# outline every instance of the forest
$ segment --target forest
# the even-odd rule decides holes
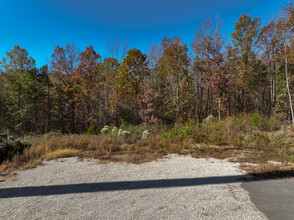
[[[99,158],[100,162],[115,161],[137,163],[147,162],[171,154],[190,155],[197,158],[212,157],[237,162],[250,174],[265,177],[294,177],[294,115],[293,111],[294,77],[294,7],[292,2],[282,6],[277,14],[270,17],[267,23],[263,24],[260,18],[244,14],[236,20],[233,32],[228,36],[222,35],[222,19],[218,17],[204,21],[195,33],[193,41],[189,45],[177,36],[163,38],[161,42],[152,44],[146,54],[136,48],[130,49],[127,42],[117,39],[106,42],[108,55],[104,57],[90,45],[82,51],[73,44],[55,47],[50,61],[39,68],[26,49],[18,45],[7,52],[0,62],[0,171],[12,176],[18,168],[33,168],[47,160],[76,156],[80,159],[87,158]]]
[[[222,36],[222,18],[210,19],[203,22],[200,29],[196,30],[193,42],[189,46],[178,37],[166,37],[159,43],[154,43],[147,54],[142,53],[138,48],[128,49],[128,43],[117,39],[107,43],[109,57],[104,58],[90,45],[82,52],[75,45],[56,46],[48,64],[38,68],[34,59],[30,57],[27,50],[17,45],[5,54],[0,63],[0,103],[1,131],[9,129],[10,133],[21,136],[28,134],[43,134],[52,131],[63,133],[98,133],[106,125],[119,126],[123,124],[138,125],[144,123],[149,125],[156,124],[171,126],[177,123],[183,124],[189,121],[201,122],[211,115],[218,120],[231,116],[250,115],[254,113],[266,118],[274,118],[284,123],[294,124],[293,108],[294,80],[294,5],[290,3],[281,8],[268,24],[263,24],[259,18],[244,14],[236,21],[234,30],[229,37]]]

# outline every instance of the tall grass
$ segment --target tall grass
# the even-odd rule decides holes
[[[57,134],[25,137],[24,140],[31,143],[33,145],[25,149],[21,155],[14,155],[12,160],[3,162],[0,168],[0,170],[9,170],[21,167],[24,168],[31,168],[42,163],[42,161],[65,157],[76,156],[81,158],[86,157],[96,157],[103,160],[122,161],[138,163],[152,160],[163,156],[169,153],[190,154],[195,157],[210,156],[221,158],[234,157],[245,153],[246,157],[243,161],[247,161],[259,163],[273,159],[281,161],[287,161],[294,162],[294,130],[290,128],[281,130],[282,126],[277,119],[267,119],[260,117],[256,112],[253,119],[249,116],[235,117],[228,117],[223,120],[214,120],[203,123],[196,123],[191,122],[182,124],[178,124],[171,128],[158,125],[152,127],[145,124],[138,126],[128,126],[124,125],[123,129],[130,131],[131,135],[126,138],[120,138],[116,135],[110,133],[98,135],[82,134],[63,135]],[[142,139],[142,134],[146,130],[150,131],[150,136]]]

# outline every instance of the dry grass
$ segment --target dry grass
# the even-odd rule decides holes
[[[78,156],[79,152],[79,150],[71,149],[60,149],[49,153],[45,155],[44,156],[44,160],[51,160],[59,158],[64,158],[69,157]]]
[[[284,165],[269,163],[262,163],[264,164],[259,164],[255,166],[250,166],[245,168],[248,174],[254,175],[254,176],[262,178],[293,178],[294,176],[294,165],[292,164],[282,164]]]
[[[12,171],[19,168],[32,168],[40,164],[45,160],[50,160],[63,157],[77,156],[81,159],[88,157],[92,157],[99,158],[101,162],[114,161],[136,163],[146,162],[160,158],[169,153],[185,154],[189,154],[195,157],[213,157],[221,159],[228,158],[232,161],[247,163],[260,164],[260,166],[251,167],[246,169],[250,173],[258,173],[267,172],[284,168],[283,166],[273,167],[263,165],[271,160],[294,163],[294,130],[291,128],[288,129],[274,130],[272,125],[267,127],[263,126],[261,130],[252,126],[249,119],[228,118],[223,121],[218,121],[213,123],[193,124],[178,126],[172,129],[154,127],[151,136],[145,139],[141,139],[139,133],[134,126],[128,130],[133,130],[133,135],[125,140],[112,135],[61,135],[57,136],[29,137],[24,139],[33,145],[25,149],[22,155],[14,155],[11,161],[5,161],[0,166],[0,171]]]

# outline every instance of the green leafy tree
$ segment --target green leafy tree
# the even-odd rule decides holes
[[[248,108],[251,105],[250,98],[248,94],[248,90],[250,90],[254,84],[255,80],[254,76],[255,70],[255,64],[256,56],[255,52],[256,46],[256,41],[261,28],[261,22],[259,18],[251,18],[250,15],[242,15],[239,19],[235,24],[235,31],[231,33],[231,37],[233,41],[233,49],[236,57],[237,73],[237,80],[236,85],[239,91],[241,111],[245,111],[245,105],[246,103]]]
[[[187,77],[188,73],[189,60],[188,55],[188,49],[186,44],[182,42],[182,40],[178,37],[174,36],[173,38],[168,38],[166,37],[162,40],[161,45],[163,49],[163,53],[160,59],[160,74],[162,79],[160,83],[169,84],[167,88],[164,84],[166,95],[172,99],[174,104],[178,115],[179,110],[180,88],[180,83],[184,77]]]
[[[3,76],[3,95],[5,100],[7,111],[5,115],[7,118],[7,127],[16,132],[21,133],[31,131],[36,131],[40,116],[39,111],[43,102],[44,93],[44,89],[38,78],[38,72],[35,66],[35,60],[28,56],[28,52],[24,48],[20,48],[17,44],[12,50],[6,52],[6,57],[3,58],[0,64],[4,71]]]
[[[119,100],[122,106],[134,107],[136,110],[136,114],[139,119],[139,103],[140,97],[143,93],[145,89],[145,80],[149,73],[148,67],[147,56],[139,50],[135,49],[132,49],[127,52],[127,55],[122,62],[119,67],[118,79],[119,81],[118,85],[119,91]]]

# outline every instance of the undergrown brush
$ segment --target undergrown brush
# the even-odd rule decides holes
[[[227,158],[231,161],[243,163],[257,164],[260,166],[247,167],[249,173],[260,173],[269,171],[268,166],[263,166],[269,161],[274,161],[281,162],[279,168],[284,169],[283,164],[290,163],[294,163],[294,130],[290,127],[281,126],[276,120],[260,118],[257,113],[251,117],[247,116],[237,117],[228,117],[223,120],[216,120],[212,116],[208,119],[201,123],[191,121],[171,127],[160,125],[151,125],[143,124],[138,126],[128,125],[123,125],[118,128],[111,126],[105,126],[101,131],[101,135],[81,134],[75,134],[63,135],[58,133],[54,133],[41,136],[27,136],[22,139],[32,145],[24,148],[22,152],[17,152],[5,160],[0,167],[0,171],[10,171],[19,168],[32,168],[42,163],[43,161],[66,157],[76,156],[81,159],[89,157],[99,158],[101,162],[116,161],[123,162],[140,163],[150,161],[171,153],[186,155],[188,154],[194,157],[213,157],[221,159]],[[277,166],[271,170],[278,170]]]

